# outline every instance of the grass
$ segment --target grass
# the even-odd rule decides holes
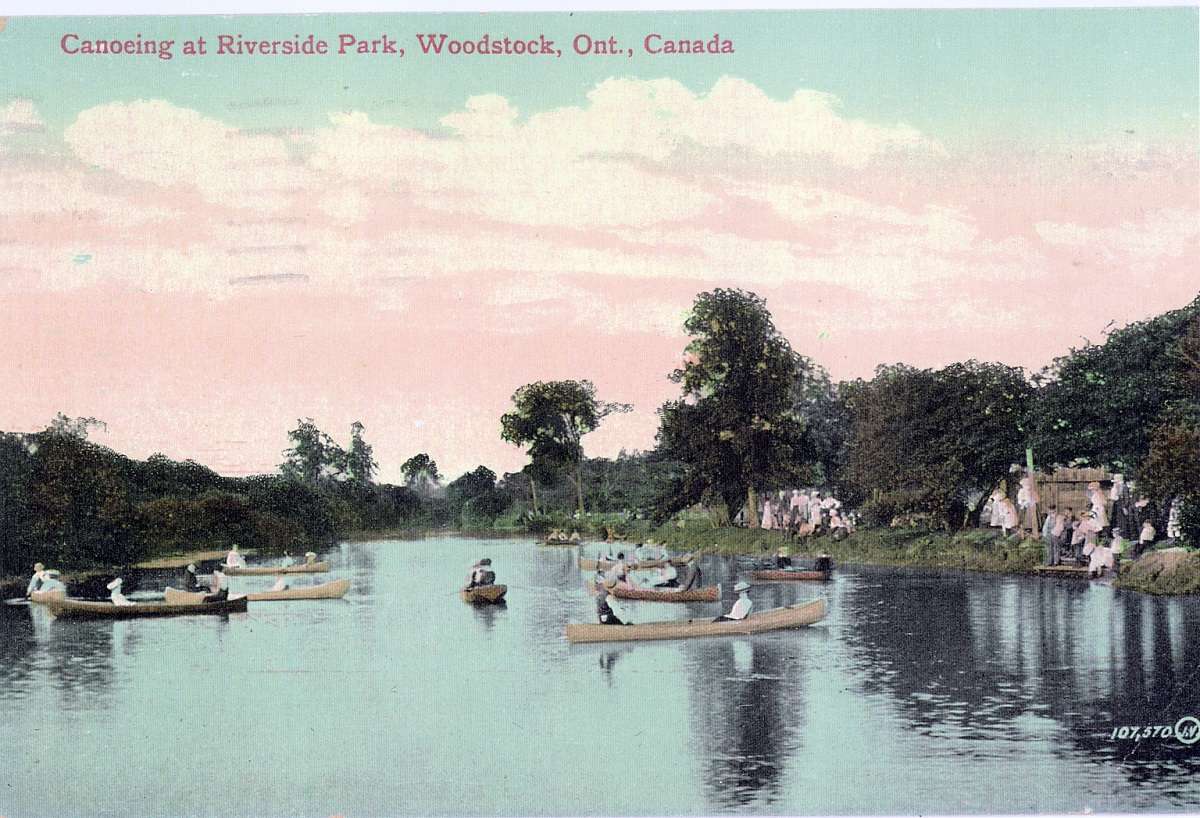
[[[1134,562],[1123,565],[1120,575],[1115,584],[1119,588],[1157,595],[1179,595],[1200,593],[1200,554],[1181,552],[1151,552]]]
[[[769,530],[740,528],[714,528],[700,524],[668,525],[654,531],[652,537],[677,550],[695,550],[724,555],[747,554],[760,555],[773,553],[780,545],[787,545],[792,554],[815,555],[822,552],[830,554],[836,562],[970,570],[1003,573],[1025,573],[1043,561],[1043,545],[1036,539],[1020,540],[1002,537],[999,533],[988,530],[975,530],[954,534],[917,529],[860,529],[844,540],[835,541],[827,536],[790,543],[781,533]]]

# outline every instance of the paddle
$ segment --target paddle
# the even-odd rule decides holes
[[[20,598],[15,598],[5,599],[3,602],[4,605],[13,606],[18,606],[29,605],[29,599],[22,597]]]

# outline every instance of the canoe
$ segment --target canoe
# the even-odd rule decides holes
[[[255,566],[233,567],[223,567],[224,573],[229,576],[250,575],[268,575],[302,573],[322,573],[330,571],[329,563],[324,561],[308,564],[297,564],[289,566]]]
[[[570,624],[566,625],[566,636],[569,642],[576,643],[659,640],[698,637],[744,635],[776,630],[797,628],[813,624],[825,617],[827,608],[824,598],[754,613],[742,620],[714,622],[708,619],[698,619],[630,625]]]
[[[340,579],[318,585],[293,588],[277,591],[250,592],[245,595],[248,600],[257,602],[264,601],[340,599],[348,592],[351,582],[347,579]],[[164,598],[166,602],[174,604],[201,602],[205,592],[189,592],[168,587],[164,590]]]
[[[686,591],[666,589],[646,588],[629,589],[618,585],[608,593],[619,598],[629,600],[669,602],[712,602],[719,601],[721,593],[721,585],[691,589]],[[595,583],[589,580],[589,588],[594,594],[595,590]]]
[[[44,603],[53,600],[66,598],[66,593],[61,590],[52,590],[48,591],[35,591],[31,593],[29,599],[33,602]]]
[[[545,538],[542,542],[543,545],[552,546],[573,546],[580,545],[582,540],[558,539]]]
[[[507,585],[491,585],[489,586],[477,586],[470,589],[461,589],[460,594],[464,602],[476,604],[502,604],[507,590]]]
[[[240,594],[223,601],[206,603],[172,604],[166,602],[140,603],[125,605],[116,605],[106,601],[89,601],[60,597],[48,599],[43,603],[51,615],[57,618],[106,619],[117,619],[206,614],[223,614],[246,611],[248,599]]]
[[[750,579],[757,581],[828,581],[831,575],[829,571],[804,570],[799,569],[773,569],[769,570],[750,571]]]
[[[579,558],[579,568],[586,571],[605,570],[617,565],[615,560]],[[629,570],[646,570],[661,567],[666,564],[666,560],[647,560],[641,562],[625,561]],[[670,558],[671,565],[682,566],[687,564],[686,558],[679,557]]]

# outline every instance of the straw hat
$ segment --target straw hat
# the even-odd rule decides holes
[[[193,562],[187,565],[186,570],[190,573],[196,573],[196,566]]]
[[[611,590],[615,588],[619,582],[614,578],[605,578],[602,584],[602,587],[607,590]]]
[[[733,590],[738,593],[749,590],[751,587],[751,585],[745,581],[738,581],[735,585]]]
[[[37,562],[34,566],[34,572],[40,572],[44,570],[44,566],[42,562]]]
[[[108,583],[106,587],[110,590],[114,590],[119,589],[122,585],[122,578],[118,577]]]

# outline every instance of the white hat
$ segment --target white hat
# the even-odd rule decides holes
[[[61,575],[61,572],[57,569],[49,569],[44,572],[49,577],[57,577]]]
[[[42,562],[37,562],[34,566],[35,572],[39,572],[44,570],[44,566]]]
[[[740,592],[748,590],[752,587],[750,584],[744,581],[740,581],[735,584],[733,590],[740,593]]]
[[[197,569],[194,563],[191,563],[187,565],[186,569],[188,572],[195,573]]]
[[[311,551],[307,551],[305,555],[307,557],[315,557],[317,556],[316,552]]]
[[[122,583],[122,578],[118,577],[105,586],[110,590],[115,590],[121,587]]]

